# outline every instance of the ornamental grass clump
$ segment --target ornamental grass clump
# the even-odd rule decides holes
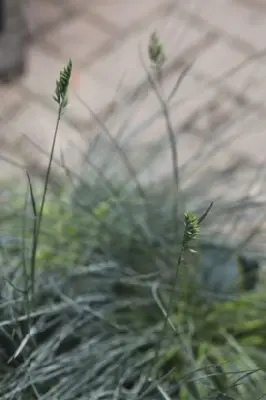
[[[69,182],[54,194],[49,184],[53,171],[54,151],[61,120],[67,112],[69,82],[72,71],[72,61],[68,62],[56,82],[54,98],[58,107],[58,116],[44,181],[37,186],[29,173],[25,198],[10,196],[13,208],[2,207],[1,268],[0,399],[58,399],[63,400],[110,399],[179,399],[185,400],[238,399],[251,400],[263,398],[266,388],[266,332],[265,319],[266,303],[265,290],[259,290],[261,255],[253,249],[252,241],[258,231],[252,226],[246,237],[236,242],[237,220],[248,208],[258,213],[261,205],[247,197],[235,207],[230,199],[216,197],[207,190],[220,182],[200,168],[210,156],[211,150],[203,151],[181,167],[178,162],[179,136],[170,118],[171,101],[192,66],[186,66],[178,78],[174,89],[167,97],[163,89],[166,51],[158,35],[153,33],[148,46],[149,67],[143,65],[147,73],[147,80],[161,107],[166,129],[166,139],[139,149],[145,161],[134,167],[126,150],[126,142],[113,137],[103,121],[97,121],[101,132],[89,150],[82,172],[66,171]],[[143,183],[144,169],[160,157],[164,143],[168,146],[172,172],[163,179]],[[124,167],[112,174],[116,158]],[[100,148],[102,164],[96,163],[97,143]],[[220,235],[230,220],[231,234]],[[102,147],[103,137],[108,139],[109,146]],[[243,251],[243,244],[251,251],[247,256]],[[185,177],[193,180],[188,184]]]

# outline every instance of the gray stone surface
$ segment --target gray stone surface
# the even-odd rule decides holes
[[[165,69],[164,93],[169,93],[184,67],[193,61],[193,67],[176,96],[176,100],[171,107],[171,114],[176,131],[180,135],[188,135],[186,140],[181,139],[179,151],[183,160],[189,159],[198,147],[204,153],[215,137],[230,142],[211,162],[219,168],[240,155],[260,162],[264,161],[266,140],[264,135],[265,105],[265,63],[263,51],[266,34],[266,7],[263,1],[233,0],[195,0],[187,2],[176,0],[152,0],[129,2],[125,0],[27,0],[24,5],[31,42],[28,57],[28,68],[22,79],[15,84],[0,87],[1,100],[0,109],[1,154],[11,154],[26,167],[39,160],[44,165],[44,156],[30,143],[35,142],[47,153],[50,147],[53,133],[52,126],[56,119],[56,109],[52,96],[58,74],[70,56],[73,60],[74,69],[70,93],[70,106],[60,133],[57,155],[64,149],[66,161],[71,168],[77,168],[82,157],[78,157],[79,146],[81,156],[86,146],[100,129],[93,120],[90,109],[96,112],[115,136],[123,123],[131,115],[125,134],[134,133],[133,144],[138,147],[138,138],[147,143],[165,134],[163,116],[159,116],[157,122],[147,126],[143,132],[136,135],[142,124],[158,111],[158,102],[149,87],[139,56],[140,47],[148,64],[146,48],[149,37],[153,30],[157,30],[165,45],[168,58]],[[21,34],[16,35],[14,30],[24,29],[21,19],[10,22],[10,33],[0,39],[0,68],[9,63],[18,64],[22,57]],[[72,142],[76,144],[75,157],[68,149],[73,149]],[[3,162],[2,175],[7,176]],[[154,173],[161,173],[162,167]],[[4,48],[8,48],[9,53],[5,53]],[[167,170],[167,161],[163,167]],[[139,88],[137,96],[135,88]]]

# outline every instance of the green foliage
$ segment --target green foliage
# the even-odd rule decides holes
[[[266,296],[264,292],[248,294],[244,294],[237,299],[211,303],[199,299],[191,304],[178,304],[178,309],[171,317],[171,321],[176,330],[176,334],[172,338],[172,343],[177,343],[168,349],[161,356],[160,367],[172,382],[182,382],[180,399],[206,398],[211,393],[225,393],[233,398],[252,399],[250,392],[259,395],[265,379],[266,363],[265,357],[258,357],[259,354],[265,354],[266,348],[266,326],[264,317],[266,310]],[[190,377],[188,380],[183,379],[188,373]]]
[[[190,251],[196,246],[200,235],[199,224],[200,219],[193,213],[187,211],[184,215],[185,230],[183,242],[185,249],[179,271],[177,291],[174,300],[174,310],[169,317],[173,327],[160,351],[158,363],[159,377],[164,377],[164,385],[171,387],[180,382],[180,399],[188,400],[208,398],[212,393],[225,393],[233,398],[240,397],[250,400],[262,390],[264,377],[263,372],[254,372],[259,369],[266,370],[266,359],[262,356],[266,351],[266,326],[264,322],[266,307],[266,299],[263,292],[244,293],[239,297],[217,302],[204,297],[200,287],[198,274],[202,267],[198,253],[192,253],[192,258],[189,258]],[[108,312],[107,320],[115,325],[126,327],[140,336],[147,328],[156,331],[162,323],[162,315],[150,295],[149,282],[135,286],[134,279],[144,272],[158,272],[157,264],[159,259],[163,264],[164,272],[161,282],[168,284],[168,289],[160,291],[162,304],[166,305],[170,290],[169,283],[177,265],[180,248],[177,244],[174,228],[170,220],[164,225],[166,221],[163,213],[156,208],[156,223],[153,230],[153,243],[148,241],[144,234],[145,210],[141,201],[136,194],[128,197],[109,197],[96,199],[92,207],[79,208],[63,193],[59,196],[48,196],[43,211],[43,220],[36,260],[37,268],[52,271],[60,267],[60,272],[68,274],[79,265],[85,265],[97,260],[117,260],[125,270],[129,265],[134,272],[132,280],[123,283],[123,279],[114,280],[112,287],[120,306],[112,313]],[[18,216],[24,213],[23,199],[16,197],[13,204],[17,209],[17,216],[7,222],[10,234],[18,234],[18,225],[22,220]],[[19,256],[21,247],[12,248],[12,254]],[[158,241],[158,236],[162,231],[164,227],[164,241]],[[139,360],[146,356],[142,350],[137,352]],[[132,213],[136,222],[136,227],[129,218]],[[29,241],[31,230],[29,225],[26,237]],[[253,371],[248,377],[244,377],[247,370]],[[88,293],[93,289],[88,282]],[[32,213],[28,210],[28,223]],[[145,351],[152,349],[147,345]],[[40,193],[35,189],[36,196]]]

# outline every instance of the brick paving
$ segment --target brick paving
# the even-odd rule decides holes
[[[216,139],[222,142],[230,138],[235,138],[223,152],[221,157],[209,157],[210,164],[220,168],[238,157],[251,158],[253,162],[263,162],[265,158],[265,105],[266,73],[264,51],[266,32],[266,2],[262,0],[195,0],[186,2],[179,0],[148,0],[131,2],[126,0],[27,0],[26,12],[31,43],[29,52],[28,73],[16,84],[0,87],[0,126],[1,154],[6,159],[1,161],[1,177],[5,178],[17,173],[18,169],[7,164],[6,156],[34,172],[38,166],[44,167],[48,161],[45,152],[49,151],[56,119],[56,107],[52,100],[52,95],[59,72],[70,56],[74,64],[74,75],[70,95],[70,107],[61,126],[56,153],[57,158],[64,152],[64,159],[69,168],[78,168],[82,155],[90,142],[101,128],[97,126],[90,113],[91,108],[107,126],[113,135],[119,135],[129,142],[125,145],[130,157],[138,159],[138,146],[153,142],[165,133],[165,127],[156,97],[147,84],[147,78],[140,59],[140,49],[147,64],[146,47],[150,35],[155,29],[164,41],[168,57],[164,74],[164,94],[170,92],[183,68],[192,63],[192,68],[171,105],[171,114],[174,128],[180,139],[179,151],[181,164],[203,149],[205,153]],[[170,164],[166,161],[157,166],[158,175],[166,174]]]

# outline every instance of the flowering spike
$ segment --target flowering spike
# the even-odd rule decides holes
[[[68,102],[67,100],[67,96],[68,88],[71,76],[72,68],[72,61],[73,60],[69,59],[68,63],[60,73],[60,75],[59,80],[56,81],[56,85],[55,94],[53,97],[57,104],[59,104],[62,108],[66,108]]]
[[[153,32],[150,38],[148,49],[149,58],[152,63],[156,66],[158,67],[162,67],[166,59],[164,48],[162,41],[159,38],[156,32]]]

